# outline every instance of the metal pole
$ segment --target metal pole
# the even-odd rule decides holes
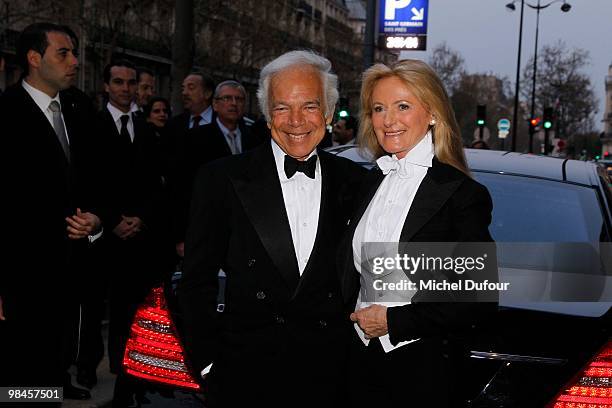
[[[517,62],[517,67],[515,87],[514,114],[513,112],[513,129],[512,136],[511,151],[516,151],[517,139],[518,117],[519,94],[520,76],[521,57],[522,37],[523,20],[524,8],[524,0],[521,0],[520,24],[519,31],[518,53]]]
[[[376,4],[376,0],[367,0],[366,19],[366,25],[364,43],[364,69],[369,68],[374,62],[374,30],[375,26]]]
[[[540,0],[538,2],[536,9],[537,13],[536,26],[535,45],[534,56],[533,75],[531,109],[531,115],[530,119],[535,118],[535,95],[536,87],[537,65],[537,60],[538,38],[539,28],[540,4]],[[533,153],[533,138],[535,130],[535,126],[530,126],[529,143],[529,153]]]

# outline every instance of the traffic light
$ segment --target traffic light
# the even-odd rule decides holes
[[[530,129],[534,132],[538,131],[540,129],[538,127],[540,122],[540,118],[539,117],[536,117],[529,120]]]
[[[486,122],[486,105],[477,105],[477,118],[476,122],[477,126],[481,127],[485,127],[484,126]]]
[[[553,108],[551,107],[546,107],[544,110],[543,121],[543,125],[544,129],[551,129],[553,125]]]

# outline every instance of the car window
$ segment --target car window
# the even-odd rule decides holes
[[[519,176],[474,172],[475,178],[487,187],[493,199],[493,220],[490,227],[490,231],[495,241],[506,242],[595,242],[608,241],[600,205],[595,191],[588,187],[553,181]]]

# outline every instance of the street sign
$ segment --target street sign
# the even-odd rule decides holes
[[[428,0],[381,0],[379,3],[380,7],[379,12],[380,19],[379,23],[379,33],[390,36],[413,35],[427,35]]]
[[[509,133],[508,131],[500,131],[502,130],[498,131],[498,138],[501,139],[506,139]]]
[[[427,36],[422,35],[418,36],[387,36],[385,45],[387,49],[412,50],[426,50],[426,40]]]
[[[506,133],[510,130],[511,126],[511,122],[509,119],[505,118],[501,118],[497,123],[497,127],[500,132],[506,132]]]

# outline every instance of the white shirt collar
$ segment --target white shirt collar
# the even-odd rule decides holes
[[[57,101],[60,105],[61,109],[61,104],[59,96],[59,92],[52,98],[47,94],[36,88],[31,85],[24,79],[22,82],[22,86],[26,91],[32,98],[39,108],[45,113],[49,107],[49,106],[52,101]]]
[[[126,115],[127,115],[131,118],[131,111],[126,113],[120,110],[114,106],[109,102],[107,104],[107,108],[109,111],[112,117],[114,122],[115,122],[119,121],[121,116]]]
[[[405,161],[405,162],[424,167],[431,167],[434,154],[434,148],[433,144],[431,131],[428,131],[418,144],[416,145],[408,152],[404,158],[398,160],[395,154],[392,155],[392,158],[400,162]]]
[[[190,123],[192,123],[194,117],[199,115],[205,123],[210,123],[212,120],[212,104],[205,109],[205,110],[200,113],[196,115],[192,114],[190,116]]]
[[[142,112],[142,109],[138,106],[136,102],[132,102],[131,105],[130,109],[130,113],[138,112]]]
[[[271,142],[276,166],[280,181],[284,181],[289,180],[286,176],[284,168],[284,162],[286,154],[280,147],[272,137]],[[316,147],[308,156],[305,160],[307,160],[316,154]],[[317,159],[316,173],[320,172],[319,171],[319,164]]]
[[[222,122],[220,121],[218,117],[216,118],[216,122],[222,132],[225,137],[228,137],[228,134],[231,132],[236,136],[241,136],[241,134],[239,126],[237,126],[235,130],[231,131],[228,128],[224,126]]]

